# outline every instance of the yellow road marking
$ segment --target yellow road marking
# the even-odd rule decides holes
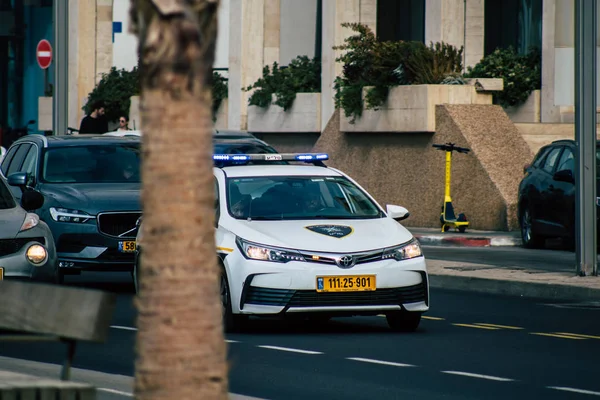
[[[222,251],[229,252],[233,252],[234,249],[232,248],[220,247],[216,247],[217,250]]]
[[[444,318],[428,316],[422,316],[423,319],[432,320],[444,320]]]
[[[585,340],[587,339],[583,337],[571,336],[563,334],[548,333],[532,332],[529,334],[535,335],[552,337],[569,339],[580,340]]]
[[[490,327],[494,327],[504,329],[521,330],[525,328],[520,327],[510,326],[493,324],[485,323],[475,323],[475,325],[486,326]]]
[[[474,325],[470,324],[462,324],[454,323],[453,325],[457,326],[466,327],[483,329],[494,330],[498,330],[499,328],[487,326]]]
[[[566,335],[583,338],[590,339],[600,339],[600,336],[587,335],[583,334],[579,334],[562,332],[556,332],[557,334]]]

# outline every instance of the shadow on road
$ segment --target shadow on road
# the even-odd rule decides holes
[[[123,273],[119,272],[85,272],[80,275],[69,275],[65,276],[65,286],[93,289],[127,295],[135,295],[135,290],[131,276],[128,272]]]

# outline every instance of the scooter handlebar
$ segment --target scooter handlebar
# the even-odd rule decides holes
[[[456,146],[455,145],[454,143],[448,143],[444,144],[433,144],[432,147],[439,149],[437,150],[446,151],[451,151],[449,152],[455,151],[461,153],[467,153],[471,150],[469,149]]]

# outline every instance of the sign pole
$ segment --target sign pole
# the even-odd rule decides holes
[[[53,111],[53,134],[63,135],[67,133],[68,117],[68,48],[69,44],[68,37],[68,1],[53,1],[54,21],[54,31],[56,60],[54,72]]]
[[[578,160],[576,167],[576,238],[577,273],[579,276],[597,275],[597,235],[596,204],[597,200],[596,185],[596,165],[597,89],[597,61],[596,57],[597,43],[597,0],[575,0],[575,136],[578,152]]]

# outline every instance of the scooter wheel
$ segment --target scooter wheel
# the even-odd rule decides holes
[[[466,230],[466,226],[460,226],[459,228],[458,226],[458,230],[460,233],[464,233]]]

